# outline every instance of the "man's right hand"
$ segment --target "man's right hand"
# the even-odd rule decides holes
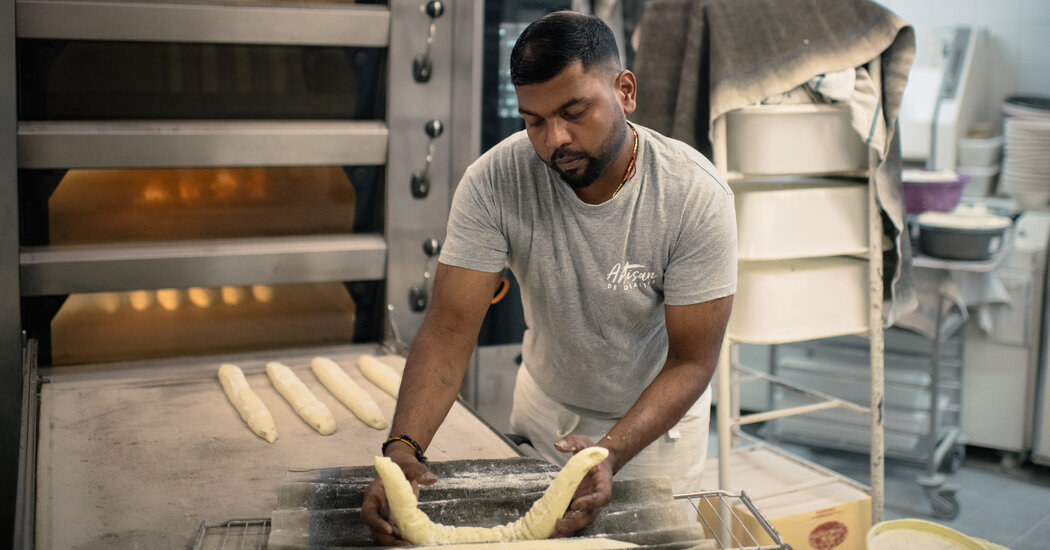
[[[389,546],[405,546],[413,544],[406,540],[402,539],[391,515],[389,505],[381,479],[377,477],[366,489],[361,509],[361,518],[369,528],[373,539],[380,545]],[[391,445],[387,456],[402,469],[407,480],[411,483],[414,492],[418,497],[420,485],[430,485],[436,482],[437,478],[426,465],[418,461],[410,450],[402,450],[403,445]]]

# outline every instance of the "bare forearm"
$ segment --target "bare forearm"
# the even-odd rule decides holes
[[[449,266],[439,263],[436,274],[432,303],[414,340],[406,363],[390,433],[395,436],[408,435],[426,449],[457,398],[486,311],[500,274],[479,272]]]
[[[626,462],[676,424],[707,388],[715,370],[732,304],[732,295],[706,302],[687,306],[667,306],[666,311],[667,329],[669,342],[667,358],[663,369],[642,393],[635,403],[599,444],[609,448],[614,472],[618,471]]]
[[[614,474],[644,448],[673,427],[696,401],[707,387],[714,370],[713,365],[708,367],[685,363],[675,365],[669,363],[650,384],[624,416],[597,444],[610,449],[610,455],[613,459],[612,467]]]
[[[464,354],[461,350],[451,349],[447,341],[442,342],[436,330],[423,329],[418,335],[407,360],[390,433],[394,435],[407,434],[425,448],[429,446],[437,430],[450,410],[458,395],[470,355],[470,349]]]

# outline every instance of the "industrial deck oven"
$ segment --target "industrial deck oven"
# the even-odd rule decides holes
[[[1,68],[13,77],[0,93],[6,125],[18,131],[0,139],[0,152],[11,161],[0,179],[0,277],[1,293],[0,387],[19,407],[3,408],[0,431],[6,449],[21,447],[21,461],[3,457],[3,487],[17,489],[16,540],[41,547],[130,546],[181,546],[191,540],[198,521],[267,513],[274,472],[368,460],[385,434],[345,418],[335,436],[322,437],[272,403],[278,422],[289,426],[272,446],[243,429],[215,380],[219,363],[234,362],[263,386],[265,361],[279,360],[299,370],[318,354],[350,366],[362,353],[383,356],[395,366],[422,321],[455,182],[479,151],[481,2],[472,0],[392,0],[386,4],[342,2],[150,0],[18,0],[5,3]],[[516,451],[459,404],[432,451],[438,459],[515,456]]]

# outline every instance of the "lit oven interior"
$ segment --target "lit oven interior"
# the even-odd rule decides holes
[[[23,40],[20,46],[20,115],[23,120],[368,120],[385,118],[385,50],[377,48],[214,44]],[[21,245],[57,248],[85,245],[195,242],[207,246],[208,241],[383,232],[383,166],[209,166],[208,167],[20,170]],[[383,280],[149,288],[23,298],[24,325],[41,344],[41,363],[63,365],[376,341],[382,339]]]

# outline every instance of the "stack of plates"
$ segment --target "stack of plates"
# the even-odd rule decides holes
[[[1001,185],[1006,194],[1014,198],[1020,207],[1027,210],[1045,210],[1050,208],[1050,110],[1030,109],[1025,113],[1009,112],[1004,106],[1004,113],[1015,115],[1007,118],[1004,125],[1005,151]]]

